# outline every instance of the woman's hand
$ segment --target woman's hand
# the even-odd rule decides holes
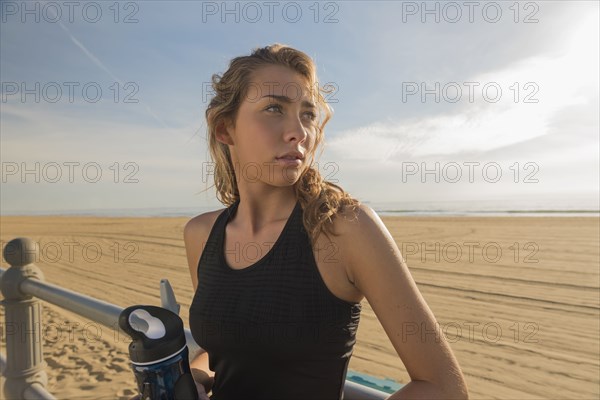
[[[198,392],[198,400],[210,400],[210,399],[205,390],[204,385],[195,381],[196,388]]]
[[[205,386],[201,383],[195,380],[194,381],[195,385],[198,395],[198,400],[210,400],[210,398],[206,392]],[[209,377],[209,379],[208,383],[211,389],[214,382],[214,377]],[[132,397],[128,400],[142,400],[140,395],[136,395]]]
[[[206,396],[206,400],[208,400],[207,392],[211,391],[214,384],[214,376],[210,376],[204,371],[197,368],[191,367],[191,373],[201,399],[204,400],[202,396]]]
[[[195,385],[198,393],[198,400],[210,400],[209,396],[207,394],[203,385],[195,381]],[[129,399],[131,400],[141,400],[141,399],[140,395],[136,395],[133,397]]]

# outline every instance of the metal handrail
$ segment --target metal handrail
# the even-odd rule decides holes
[[[48,400],[56,400],[56,398],[46,390],[46,388],[39,383],[36,382],[27,387],[24,391],[24,399],[27,400],[41,399]]]
[[[2,356],[4,355],[0,354],[0,374],[4,374],[3,373],[6,367],[6,359]]]

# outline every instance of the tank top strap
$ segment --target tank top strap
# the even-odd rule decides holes
[[[240,200],[238,200],[222,211],[214,222],[206,242],[204,250],[199,260],[197,270],[199,273],[200,265],[215,265],[219,263],[219,250],[224,237],[225,226],[235,212],[235,210],[239,204]]]

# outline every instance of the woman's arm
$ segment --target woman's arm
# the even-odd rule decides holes
[[[418,289],[400,252],[393,238],[377,214],[369,207],[362,203],[357,220],[339,219],[340,234],[339,239],[341,255],[346,263],[353,282],[367,299],[412,379],[408,384],[392,395],[389,399],[468,399],[468,389],[459,365],[434,316]]]

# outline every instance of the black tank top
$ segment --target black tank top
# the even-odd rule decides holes
[[[219,215],[211,231],[198,265],[198,287],[190,308],[190,328],[195,341],[209,353],[209,368],[216,373],[211,400],[261,399],[342,400],[348,364],[352,354],[361,312],[361,303],[349,303],[333,295],[325,285],[318,270],[309,238],[302,224],[302,209],[298,201],[278,239],[261,259],[260,246],[249,243],[235,252],[246,259],[258,254],[259,261],[238,271],[227,265],[224,255],[225,226],[234,215],[239,204],[239,200]],[[335,251],[327,252],[335,258]]]

